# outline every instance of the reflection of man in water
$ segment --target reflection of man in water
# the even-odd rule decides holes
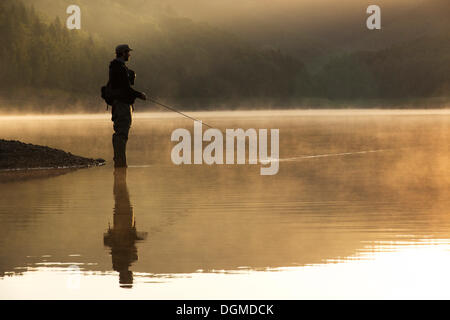
[[[134,217],[133,209],[130,202],[128,190],[126,182],[126,168],[116,168],[114,172],[114,186],[113,191],[115,203],[113,215],[113,228],[109,227],[108,231],[104,235],[104,244],[111,247],[111,252],[113,269],[119,273],[119,282],[121,286],[131,288],[133,281],[133,275],[129,268],[133,262],[138,259],[137,250],[135,245],[135,241],[145,239],[147,233],[141,233],[136,231]]]

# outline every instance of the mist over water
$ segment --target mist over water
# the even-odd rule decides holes
[[[90,297],[101,292],[106,297],[126,297],[123,287],[132,287],[128,297],[139,298],[163,297],[168,298],[196,297],[241,298],[358,297],[379,297],[386,293],[419,297],[430,290],[433,297],[448,297],[443,287],[450,282],[446,270],[450,263],[445,258],[450,235],[449,204],[450,171],[448,146],[450,117],[446,110],[416,111],[291,111],[253,112],[202,112],[190,114],[218,128],[276,128],[280,130],[280,170],[276,176],[260,176],[259,165],[173,165],[170,159],[171,133],[176,128],[194,129],[192,121],[165,114],[135,114],[128,144],[128,170],[114,173],[112,166],[111,123],[108,116],[0,117],[0,137],[63,149],[82,156],[107,159],[107,166],[75,171],[57,177],[3,184],[0,202],[0,286],[3,298],[20,295],[13,287],[19,285],[27,287],[20,294],[42,292],[44,282],[54,289],[39,297]],[[67,288],[66,284],[72,265],[77,265],[82,275],[80,288],[74,291]],[[440,286],[422,281],[418,274],[440,281]],[[107,237],[108,230],[113,230],[115,236]],[[207,290],[191,291],[193,286]],[[439,263],[439,267],[431,268],[430,263]],[[382,275],[373,270],[384,270]]]
[[[450,25],[448,0],[379,0],[375,3],[359,0],[243,0],[238,2],[226,0],[0,0],[0,38],[9,45],[0,51],[0,138],[56,148],[82,157],[107,159],[104,166],[85,169],[45,170],[41,167],[24,170],[0,170],[0,299],[280,299],[449,298],[450,238],[450,127]],[[202,121],[223,133],[228,129],[279,129],[279,158],[274,160],[279,169],[275,175],[260,175],[263,163],[237,165],[173,164],[171,133],[183,127],[193,135],[194,121],[174,112],[174,108]],[[111,112],[99,92],[109,79],[109,62],[115,58],[115,46],[127,43],[133,48],[127,66],[135,72],[134,90],[146,93],[147,101],[137,100],[127,147],[128,169],[114,169]],[[370,30],[366,24],[369,3],[381,7],[380,29]],[[68,5],[80,6],[80,29],[67,28]],[[27,156],[12,147],[5,152],[19,158]],[[18,164],[8,158],[7,168]],[[0,160],[5,153],[0,143]]]

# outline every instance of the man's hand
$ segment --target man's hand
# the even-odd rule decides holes
[[[147,98],[146,94],[142,92],[140,96],[139,97],[140,99],[144,100],[148,99]]]

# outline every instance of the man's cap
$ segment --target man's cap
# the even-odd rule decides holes
[[[122,45],[118,45],[115,50],[116,54],[120,54],[127,51],[132,51],[133,49],[128,46],[130,45],[126,44],[120,44]]]

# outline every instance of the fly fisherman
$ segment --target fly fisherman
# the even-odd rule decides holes
[[[117,45],[115,50],[116,54],[116,58],[110,62],[109,69],[109,81],[111,88],[114,93],[114,101],[112,104],[112,117],[114,132],[112,140],[114,151],[114,167],[127,167],[126,154],[126,147],[129,131],[132,121],[132,117],[133,105],[136,98],[146,100],[146,94],[135,90],[130,86],[134,84],[135,73],[126,67],[125,62],[129,60],[131,48],[127,44]]]

